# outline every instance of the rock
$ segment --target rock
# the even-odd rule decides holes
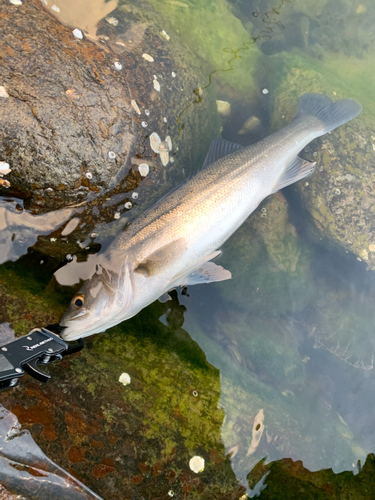
[[[142,178],[138,171],[138,164],[147,163],[151,172],[141,183],[149,203],[182,179],[191,166],[199,165],[218,129],[218,120],[214,95],[208,91],[202,94],[199,107],[189,105],[194,99],[192,91],[201,84],[200,70],[192,53],[180,44],[176,35],[168,42],[162,34],[163,20],[153,9],[124,3],[111,14],[118,20],[116,27],[103,19],[97,33],[100,39],[97,44],[87,38],[77,39],[71,29],[62,25],[35,0],[31,0],[19,8],[5,3],[0,23],[3,35],[0,42],[1,53],[0,82],[9,97],[0,97],[0,161],[8,162],[12,171],[7,177],[11,186],[6,190],[0,187],[0,193],[23,198],[26,207],[38,213],[96,199],[100,209],[110,195],[130,192],[140,185]],[[148,136],[155,131],[162,137],[171,136],[175,163],[166,170],[150,148]],[[142,58],[143,53],[152,54],[154,63]],[[160,92],[156,92],[153,85],[154,75],[160,86]],[[136,112],[132,102],[136,103],[141,113]]]
[[[108,333],[92,338],[81,353],[64,358],[63,363],[46,367],[52,378],[48,384],[41,384],[26,374],[15,389],[2,392],[2,405],[16,415],[23,428],[31,431],[35,440],[49,458],[81,479],[84,484],[102,497],[117,500],[136,497],[155,498],[155,491],[185,491],[200,498],[224,498],[236,500],[245,492],[238,482],[227,459],[220,432],[224,414],[218,405],[221,388],[219,371],[207,363],[204,353],[182,328],[184,308],[174,299],[165,304],[157,302],[130,320],[118,325]],[[32,252],[15,262],[0,265],[0,324],[7,321],[18,335],[25,334],[35,326],[42,326],[59,321],[71,297],[72,291],[48,282],[57,262],[52,259],[44,266],[37,267]],[[194,454],[204,457],[209,475],[204,481],[189,469],[189,461]],[[124,387],[118,380],[124,371],[130,376],[132,382]],[[166,326],[158,320],[161,316],[166,317]]]
[[[357,60],[355,64],[341,56],[333,55],[327,57],[324,63],[311,59],[289,54],[277,55],[264,62],[269,78],[273,107],[272,113],[274,130],[280,128],[291,120],[297,108],[299,97],[305,92],[316,92],[325,94],[335,99],[350,97],[357,99],[364,107],[362,115],[313,143],[302,154],[309,159],[317,161],[316,170],[307,183],[298,183],[295,188],[298,193],[298,199],[308,211],[315,226],[311,235],[317,240],[325,239],[345,251],[351,252],[360,260],[365,260],[371,269],[375,269],[375,229],[375,172],[373,166],[375,139],[375,105],[368,90],[375,84],[375,73],[367,60]],[[276,72],[279,76],[274,78]]]
[[[274,316],[292,311],[302,310],[309,302],[314,293],[310,269],[310,261],[309,250],[301,243],[294,227],[288,220],[288,206],[283,194],[279,193],[267,199],[250,217],[224,245],[220,265],[231,271],[233,279],[216,285],[219,289],[224,300],[240,306],[259,315]]]
[[[220,313],[208,320],[196,314],[196,308],[188,309],[185,315],[184,327],[205,352],[208,362],[220,370],[221,380],[221,392],[219,405],[225,412],[221,435],[233,469],[241,484],[245,486],[247,473],[266,455],[268,461],[278,460],[286,456],[300,460],[311,470],[331,467],[336,471],[346,470],[359,460],[364,460],[368,451],[360,445],[362,439],[360,431],[353,434],[352,429],[356,429],[355,423],[349,427],[329,403],[329,392],[322,387],[315,388],[315,377],[311,378],[300,352],[298,339],[300,326],[294,327],[290,322],[257,317],[253,314],[229,309],[220,304]],[[263,433],[258,437],[256,432],[263,429]]]
[[[252,38],[246,31],[241,22],[232,12],[225,0],[196,2],[191,0],[185,2],[162,0],[149,0],[152,4],[171,24],[181,37],[182,41],[199,56],[201,65],[207,76],[202,86],[211,86],[211,80],[208,76],[207,68],[213,76],[213,81],[218,88],[225,89],[224,94],[231,95],[232,90],[238,99],[247,100],[255,96],[256,92],[253,71],[259,55],[259,51]],[[240,60],[236,60],[240,55]]]

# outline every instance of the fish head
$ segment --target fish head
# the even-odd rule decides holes
[[[116,270],[107,269],[102,266],[97,266],[97,271],[92,277],[84,282],[81,288],[72,299],[70,304],[60,323],[64,329],[61,336],[64,340],[71,341],[104,331],[130,316],[131,305],[133,293],[133,288],[131,267],[126,262],[120,269]]]

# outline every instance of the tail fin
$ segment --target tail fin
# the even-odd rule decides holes
[[[312,116],[319,120],[320,124],[323,128],[321,135],[326,133],[349,121],[358,115],[361,111],[362,107],[359,103],[352,99],[344,99],[333,102],[330,98],[320,94],[312,93],[305,93],[300,99],[297,113],[294,119],[298,119],[303,117]]]

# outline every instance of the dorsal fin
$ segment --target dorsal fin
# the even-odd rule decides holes
[[[209,150],[207,154],[202,168],[206,168],[208,166],[212,164],[216,161],[228,155],[237,151],[243,147],[238,144],[230,142],[220,137],[211,142]]]

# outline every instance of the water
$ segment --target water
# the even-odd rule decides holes
[[[30,29],[30,44],[13,45],[3,36],[12,65],[29,75],[24,81],[8,72],[10,60],[3,59],[0,84],[10,96],[1,98],[2,124],[8,120],[5,107],[28,103],[0,136],[0,161],[8,162],[13,171],[3,177],[12,184],[0,199],[0,333],[7,340],[32,328],[58,322],[79,285],[92,271],[97,253],[105,251],[111,239],[151,203],[200,168],[211,140],[222,130],[222,137],[247,146],[289,122],[303,92],[319,92],[335,98],[354,97],[365,107],[359,118],[309,145],[300,155],[318,163],[313,176],[267,199],[225,245],[218,263],[231,271],[234,280],[173,291],[171,301],[152,304],[132,319],[88,340],[84,351],[48,368],[53,380],[45,386],[25,375],[18,388],[2,393],[1,404],[12,412],[49,458],[104,499],[180,498],[237,499],[257,495],[266,498],[337,498],[342,494],[371,498],[374,470],[375,435],[373,430],[374,370],[373,311],[375,255],[374,195],[375,103],[371,90],[375,81],[373,56],[375,7],[372,1],[319,0],[313,4],[305,1],[238,1],[89,2],[80,1],[40,4],[29,1],[21,6],[4,4],[3,29],[16,34],[17,41]],[[148,145],[152,132],[172,142],[166,167]],[[195,474],[188,465],[193,456],[205,458],[204,471]],[[50,79],[46,69],[55,52],[64,63],[64,72],[57,61]],[[142,114],[130,113],[130,100],[135,100]],[[72,30],[78,28],[85,34],[83,40],[73,38]],[[128,386],[118,382],[123,372],[131,377]],[[140,165],[147,163],[150,172],[142,177]],[[220,117],[216,112],[216,100],[222,100]],[[47,12],[68,26],[62,28]],[[153,62],[141,57],[143,53],[153,56]],[[32,150],[33,132],[39,141]]]

